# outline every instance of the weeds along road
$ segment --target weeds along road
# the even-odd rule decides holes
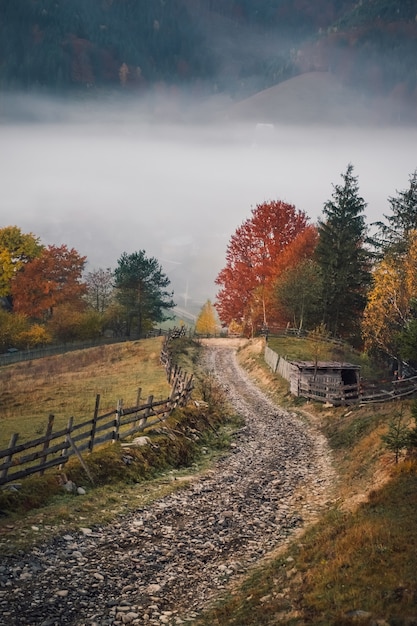
[[[266,555],[281,546],[315,515],[331,496],[334,476],[325,440],[296,416],[277,407],[253,384],[237,364],[235,348],[226,342],[223,347],[215,344],[205,349],[205,366],[219,379],[236,411],[244,418],[246,425],[237,434],[231,451],[217,462],[211,471],[185,488],[113,522],[110,526],[88,529],[61,537],[14,558],[5,558],[0,564],[0,622],[12,626],[143,624],[182,624],[194,619],[205,606]]]

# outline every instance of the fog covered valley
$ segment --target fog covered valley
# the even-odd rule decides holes
[[[215,279],[224,262],[227,243],[237,227],[249,216],[252,208],[266,200],[281,199],[306,212],[313,223],[320,217],[323,206],[348,163],[352,163],[359,178],[360,191],[368,205],[366,215],[369,225],[388,211],[387,198],[404,187],[417,162],[417,128],[382,124],[324,124],[323,120],[308,124],[258,121],[256,107],[248,120],[210,114],[205,120],[203,108],[198,115],[183,113],[181,121],[148,115],[133,101],[94,102],[12,97],[1,101],[0,118],[0,150],[2,226],[15,225],[40,237],[43,243],[72,246],[88,259],[87,269],[114,267],[121,253],[144,249],[148,255],[157,257],[171,281],[177,305],[195,310],[216,293]]]

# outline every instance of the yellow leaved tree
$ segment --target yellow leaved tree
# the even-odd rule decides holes
[[[362,324],[362,333],[367,351],[377,350],[397,359],[399,353],[398,336],[410,319],[412,302],[417,296],[417,231],[413,230],[408,234],[406,250],[402,255],[387,254],[375,268],[373,275],[373,285],[369,293]]]
[[[13,278],[16,274],[26,263],[40,255],[43,247],[39,242],[39,239],[31,233],[25,234],[16,226],[9,226],[0,229],[0,297],[9,296],[11,291],[11,283]]]
[[[201,309],[196,321],[195,330],[197,334],[208,335],[214,335],[218,333],[219,329],[219,325],[217,319],[216,312],[210,300],[207,300]]]

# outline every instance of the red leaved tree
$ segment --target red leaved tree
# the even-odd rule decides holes
[[[223,325],[228,325],[233,321],[242,324],[248,333],[253,333],[258,326],[267,326],[274,318],[273,294],[276,277],[290,264],[294,262],[294,256],[300,255],[300,261],[309,248],[314,249],[315,229],[307,225],[308,219],[304,212],[296,210],[294,206],[281,201],[271,201],[258,205],[252,212],[252,217],[246,220],[231,237],[226,253],[226,266],[217,276],[216,283],[222,287],[217,295],[216,309]],[[304,239],[297,238],[303,233]],[[291,244],[295,244],[291,254]]]
[[[58,247],[52,245],[44,249],[40,256],[27,263],[21,271],[13,278],[12,285],[13,311],[25,314],[33,319],[46,320],[52,316],[54,308],[60,305],[68,303],[75,308],[82,306],[82,297],[86,292],[86,286],[81,280],[86,258],[81,256],[75,249],[69,249],[64,245]]]

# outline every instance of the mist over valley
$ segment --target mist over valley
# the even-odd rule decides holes
[[[228,2],[175,0],[169,3],[139,2],[74,2],[70,13],[62,1],[52,5],[44,0],[19,6],[14,1],[6,0],[0,6],[0,163],[2,174],[0,197],[3,226],[14,224],[40,237],[43,243],[72,246],[88,258],[87,270],[114,266],[122,253],[142,249],[159,260],[171,281],[177,303],[196,309],[216,294],[215,278],[223,266],[228,239],[259,203],[279,199],[294,204],[315,222],[348,163],[353,163],[367,207],[367,222],[378,220],[387,209],[387,198],[405,186],[416,166],[417,92],[415,72],[415,2],[363,2],[322,0],[315,6],[273,0]]]
[[[133,102],[119,102],[89,110],[78,103],[28,99],[28,110],[38,111],[38,120],[3,119],[0,130],[2,184],[0,190],[3,226],[14,224],[39,236],[45,244],[67,244],[88,257],[88,269],[114,267],[121,253],[142,249],[159,260],[170,279],[177,304],[197,309],[216,293],[215,279],[224,262],[227,243],[237,227],[249,216],[252,208],[266,200],[281,199],[304,211],[315,223],[347,163],[352,162],[359,177],[361,192],[368,204],[366,215],[369,223],[378,220],[387,209],[387,198],[405,186],[416,161],[417,129],[413,127],[330,125],[316,124],[302,125],[256,122],[256,111],[252,120],[211,120],[204,124],[147,120]],[[48,121],[52,110],[57,121]]]

